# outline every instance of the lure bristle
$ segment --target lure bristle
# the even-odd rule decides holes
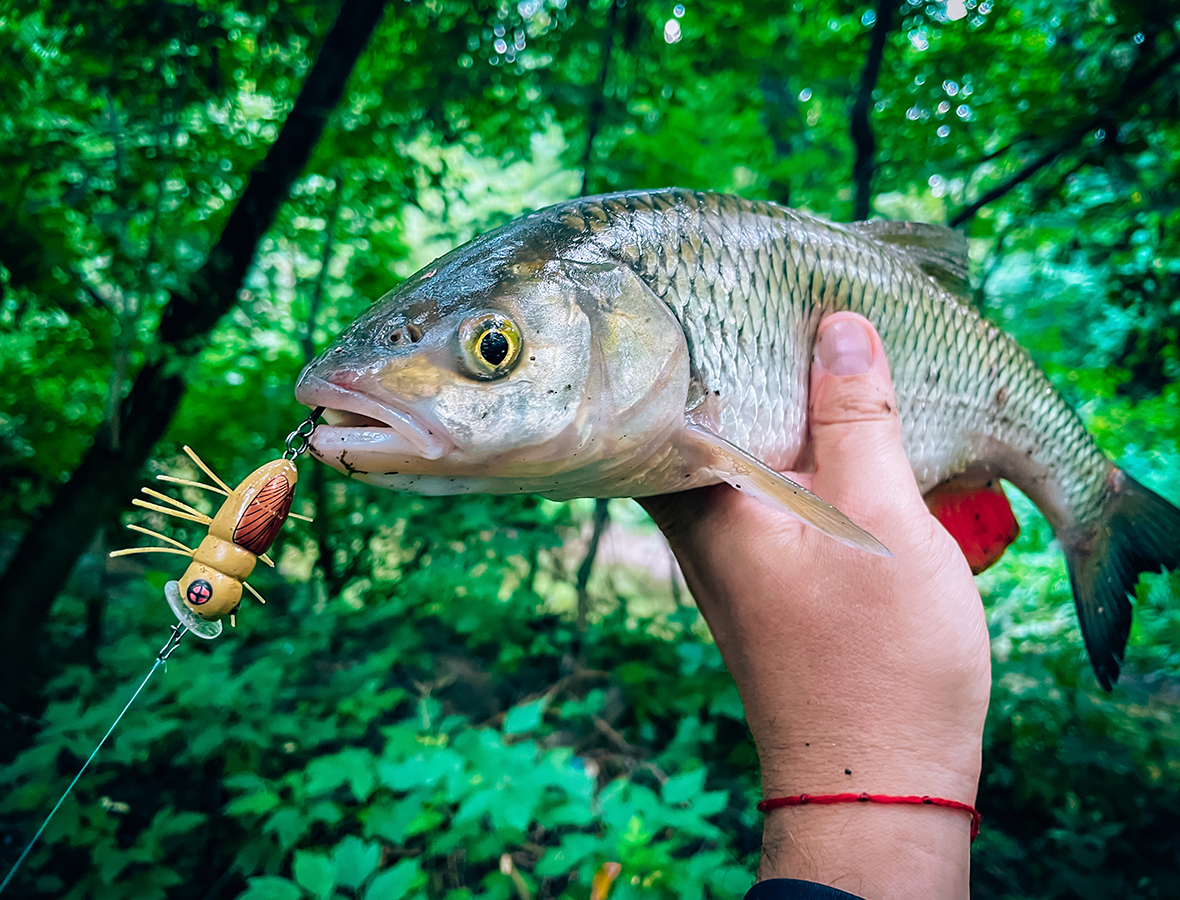
[[[113,551],[108,555],[111,557],[119,557],[147,553],[162,553],[180,555],[191,558],[193,551],[186,550],[182,550],[166,547],[145,547],[143,548],[129,548],[121,550]]]
[[[192,487],[199,488],[219,494],[228,497],[229,492],[219,487],[194,480],[181,478],[164,474],[156,475],[157,480]]]
[[[146,487],[142,487],[141,492],[147,495],[165,502],[191,515],[202,516],[207,515],[199,510],[165,494]]]
[[[126,527],[130,530],[136,531],[164,541],[173,545],[190,554],[194,552],[193,549],[174,539],[163,534],[135,524],[128,524]]]
[[[191,515],[184,512],[155,504],[149,503],[138,498],[132,500],[133,505],[153,511],[205,525],[211,524],[212,519],[204,514]]]
[[[218,485],[228,493],[232,491],[229,485],[220,479],[200,458],[189,446],[184,445],[183,450],[205,474],[206,474]]]

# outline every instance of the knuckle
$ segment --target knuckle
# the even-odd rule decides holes
[[[897,405],[892,392],[877,384],[830,384],[820,402],[812,402],[812,421],[814,425],[827,425],[898,420]]]

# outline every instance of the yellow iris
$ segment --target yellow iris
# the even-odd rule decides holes
[[[506,375],[518,358],[522,347],[522,339],[518,329],[511,319],[499,312],[486,312],[467,318],[461,325],[459,331],[459,342],[463,364],[470,374],[481,379],[494,379]]]

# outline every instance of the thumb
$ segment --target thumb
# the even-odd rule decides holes
[[[810,425],[815,459],[814,491],[846,513],[868,517],[914,503],[921,505],[921,498],[903,447],[896,399],[882,342],[873,325],[865,318],[852,312],[839,312],[825,318],[820,324],[811,373]]]

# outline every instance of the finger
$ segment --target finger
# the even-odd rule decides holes
[[[903,448],[900,421],[888,363],[879,335],[868,320],[854,313],[840,312],[824,318],[819,329],[811,376],[810,424],[815,458],[814,491],[845,512],[870,517],[904,506],[913,509],[921,505],[921,498]]]

